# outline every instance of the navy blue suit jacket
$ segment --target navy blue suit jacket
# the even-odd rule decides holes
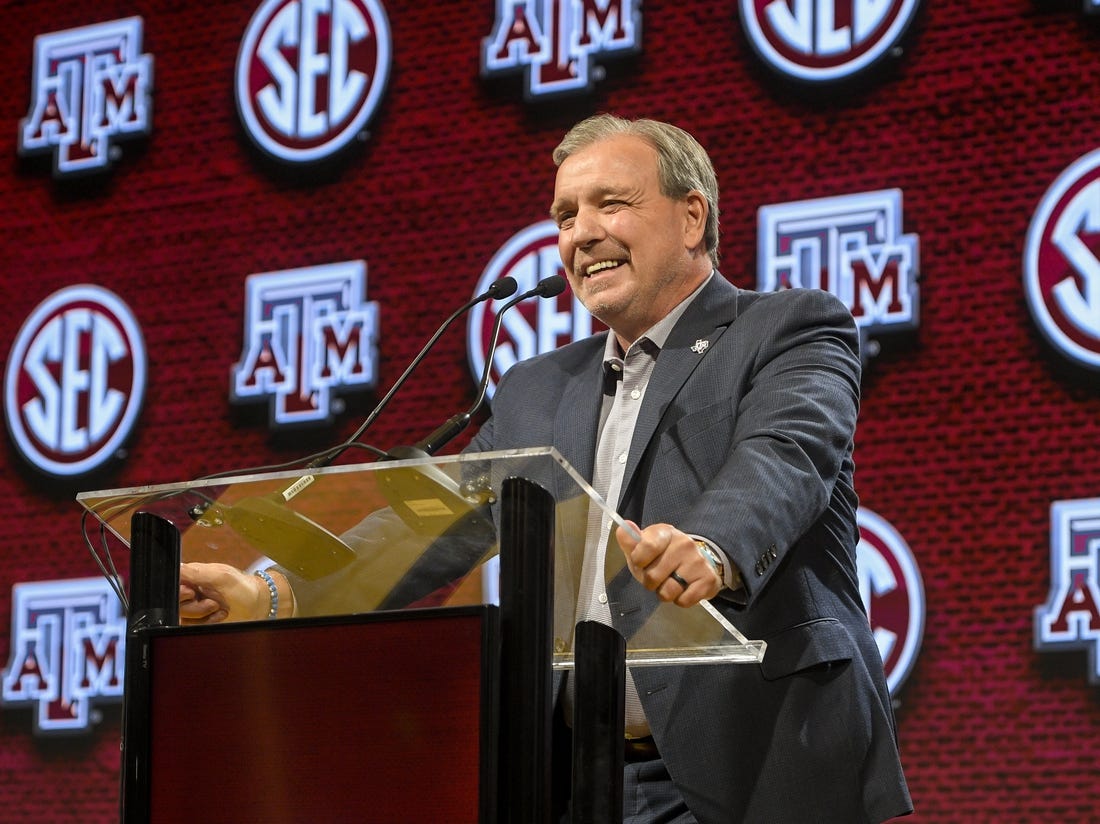
[[[618,512],[644,526],[662,521],[714,541],[740,570],[746,586],[712,601],[747,637],[768,642],[763,663],[643,668],[631,670],[660,753],[692,812],[704,824],[735,822],[880,821],[912,810],[899,759],[893,714],[880,659],[857,586],[855,550],[858,540],[852,454],[860,387],[859,336],[849,312],[835,297],[821,290],[793,290],[763,294],[736,289],[717,273],[679,320],[660,353],[644,398],[628,457]],[[586,478],[592,475],[602,390],[604,333],[514,365],[501,380],[492,403],[493,413],[466,451],[553,445]],[[620,600],[641,602],[654,597],[631,579]]]

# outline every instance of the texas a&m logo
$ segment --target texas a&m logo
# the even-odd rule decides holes
[[[59,290],[39,305],[25,321],[10,351],[4,382],[4,415],[15,446],[27,462],[49,476],[80,476],[113,459],[132,433],[143,403],[147,374],[146,350],[139,326],[128,306],[112,292],[94,285],[78,285]]]
[[[250,275],[246,280],[245,337],[241,359],[231,370],[230,400],[234,403],[270,399],[272,426],[331,421],[340,410],[332,395],[346,389],[371,389],[376,383],[379,324],[379,304],[366,301],[366,262],[351,261],[321,266]]]
[[[1033,217],[1027,233],[1024,266],[1024,283],[1027,302],[1036,324],[1052,346],[1077,364],[1092,369],[1100,369],[1100,150],[1096,150],[1079,159],[1063,172],[1044,195]]]
[[[509,310],[501,320],[501,339],[493,358],[487,397],[491,397],[499,378],[516,362],[553,350],[564,344],[591,336],[594,319],[568,289],[556,298],[529,298]],[[558,227],[553,221],[547,220],[528,226],[509,239],[492,258],[475,287],[474,294],[480,294],[499,278],[511,276],[518,282],[517,294],[529,291],[545,278],[564,274],[557,245]],[[469,314],[467,337],[469,362],[475,382],[480,382],[491,343],[491,335],[502,301],[481,302]]]
[[[862,506],[856,511],[860,538],[857,548],[857,571],[861,596],[868,613],[874,636],[881,655],[890,692],[895,695],[914,665],[923,635],[926,609],[923,585],[915,557],[903,538],[888,521]]]
[[[141,53],[143,26],[140,16],[114,21],[42,35],[35,38],[30,113],[19,122],[18,151],[25,155],[54,151],[54,176],[103,171],[118,154],[112,150],[110,139],[147,136],[152,128],[153,57]]]
[[[392,46],[389,24],[381,3],[376,0],[264,0],[249,24],[240,46],[236,69],[236,96],[239,113],[248,135],[258,147],[274,159],[294,163],[309,163],[329,158],[362,134],[382,100],[389,76]]]
[[[902,192],[893,189],[765,206],[758,210],[758,290],[769,291],[795,287],[823,289],[832,293],[848,306],[864,337],[869,333],[915,329],[919,319],[919,237],[902,232]]]
[[[1088,499],[1057,501],[1051,505],[1050,527],[1051,583],[1047,602],[1034,610],[1034,644],[1037,650],[1054,651],[1072,649],[1088,650],[1090,683],[1100,684],[1100,574],[1100,498]]]
[[[905,33],[917,12],[920,0],[740,0],[741,19],[751,46],[771,68],[796,81],[816,83],[844,80],[863,72],[891,53]]]
[[[117,597],[109,582],[102,578],[79,579],[15,584],[12,589],[11,654],[2,682],[2,703],[7,707],[36,707],[34,730],[42,735],[86,732],[96,720],[93,704],[121,701],[123,695],[126,628],[126,620]]]
[[[495,21],[490,36],[482,41],[482,75],[487,76],[523,71],[525,75],[525,96],[528,100],[560,94],[589,92],[599,77],[592,64],[596,57],[629,54],[639,50],[641,42],[641,0],[497,0]]]

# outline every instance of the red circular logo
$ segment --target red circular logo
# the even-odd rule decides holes
[[[1094,150],[1076,161],[1059,176],[1044,195],[1033,217],[1027,233],[1024,264],[1024,288],[1030,311],[1041,332],[1054,347],[1076,362],[1089,368],[1100,369],[1100,150]]]
[[[78,285],[58,291],[37,307],[23,325],[11,349],[5,376],[5,416],[14,442],[27,461],[44,472],[58,476],[74,476],[87,473],[109,460],[129,437],[142,404],[146,379],[146,354],[140,329],[128,307],[112,292],[93,285]]]
[[[509,310],[503,317],[500,338],[492,363],[487,397],[491,397],[499,378],[515,363],[541,353],[551,351],[568,342],[589,337],[594,328],[603,329],[568,289],[556,298],[547,299],[529,298]],[[497,251],[479,279],[474,294],[480,294],[499,278],[511,275],[518,283],[517,295],[530,290],[547,277],[564,274],[557,246],[558,228],[553,221],[547,220],[528,226],[513,236]],[[468,358],[475,382],[480,382],[491,345],[492,333],[500,309],[508,300],[479,303],[470,313],[467,330]]]
[[[926,610],[923,586],[914,556],[905,541],[888,521],[861,506],[856,513],[860,539],[857,549],[857,569],[861,594],[868,613],[873,633],[881,655],[890,693],[895,693],[908,675],[916,659],[922,637]]]
[[[827,0],[740,0],[741,17],[750,43],[763,60],[780,73],[800,81],[827,82],[845,79],[863,71],[887,54],[898,43],[916,14],[919,0],[887,0],[875,3]]]
[[[333,155],[361,133],[379,105],[387,83],[391,60],[391,37],[385,12],[377,0],[336,0],[311,4],[298,0],[265,0],[248,25],[239,51],[236,70],[236,93],[239,112],[248,134],[258,147],[274,158],[293,163],[311,163]]]

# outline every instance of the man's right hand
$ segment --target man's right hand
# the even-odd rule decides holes
[[[261,620],[268,615],[270,608],[270,592],[266,583],[259,576],[247,574],[234,567],[219,563],[185,563],[181,565],[179,604],[181,625],[207,624],[229,621]]]

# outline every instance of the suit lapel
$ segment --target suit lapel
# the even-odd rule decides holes
[[[554,435],[552,443],[556,445],[564,458],[587,480],[591,481],[593,471],[602,394],[603,366],[602,359],[598,353],[577,373],[571,376],[563,387],[561,400],[554,423]],[[603,353],[602,343],[597,352]]]
[[[714,349],[714,345],[737,314],[737,289],[716,272],[709,283],[687,309],[675,326],[659,355],[644,397],[631,444],[620,497],[619,506],[626,499],[641,459],[669,406],[693,372]]]

